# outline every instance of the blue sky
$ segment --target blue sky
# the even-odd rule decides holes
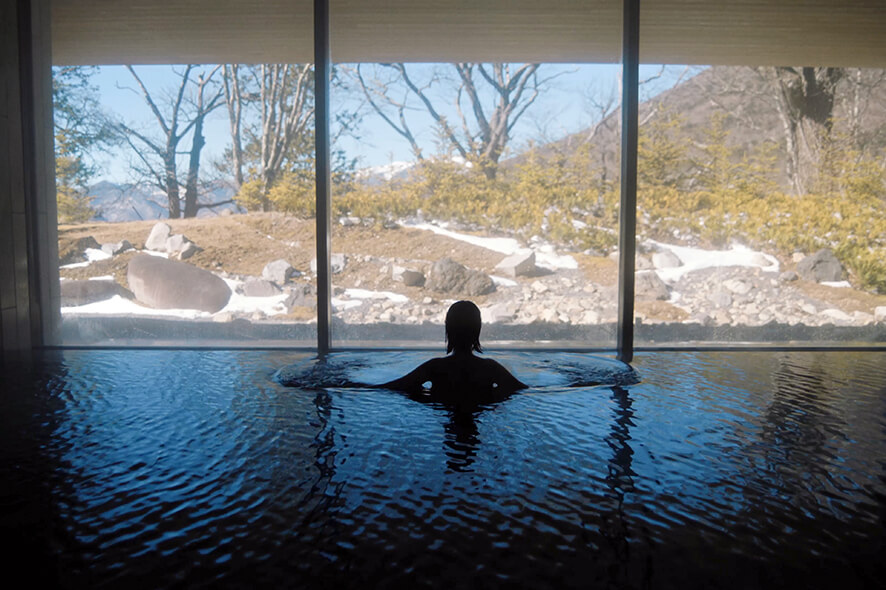
[[[603,99],[618,92],[620,66],[616,64],[582,64],[576,65],[546,64],[538,71],[542,77],[555,76],[541,95],[515,127],[511,142],[511,150],[518,151],[530,141],[542,142],[556,139],[589,126],[597,117],[592,98]],[[359,120],[357,137],[343,137],[340,144],[349,156],[357,158],[359,167],[379,166],[395,161],[412,160],[410,145],[378,116],[366,107]],[[156,123],[130,75],[123,66],[101,66],[92,81],[98,87],[102,108],[111,116],[148,133],[156,129]],[[214,159],[219,159],[231,142],[226,109],[220,108],[208,118],[205,129],[206,145],[203,152],[203,167]],[[132,155],[128,147],[122,145],[98,157],[99,171],[96,178],[121,183],[135,180],[128,167]],[[172,92],[177,83],[173,65],[135,67],[136,71],[152,93]],[[410,124],[424,150],[434,152],[434,128],[430,117],[424,111],[417,109],[408,113]],[[644,94],[650,96],[670,87],[685,69],[681,65],[668,68],[663,76],[644,87]],[[332,108],[355,104],[359,94],[341,92],[332,96]],[[409,68],[417,78],[435,68],[434,64],[410,64]],[[659,73],[660,66],[642,66],[641,79]]]

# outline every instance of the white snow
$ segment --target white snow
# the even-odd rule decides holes
[[[569,255],[558,255],[551,244],[542,244],[534,248],[523,248],[516,239],[504,237],[484,237],[454,232],[438,225],[427,223],[410,224],[402,221],[402,225],[428,231],[506,255],[517,253],[527,253],[534,250],[536,255],[536,265],[552,270],[561,269],[577,269],[578,265],[575,259]]]
[[[822,281],[820,284],[830,287],[837,288],[851,288],[849,281],[844,280],[842,281]]]
[[[93,262],[111,258],[113,256],[99,249],[91,248],[85,248],[84,253],[87,260],[83,262],[69,264],[59,267],[63,269],[80,268],[88,266]]]
[[[250,297],[240,294],[236,290],[238,286],[242,285],[242,281],[231,279],[223,279],[231,289],[232,293],[227,305],[217,313],[228,312],[253,313],[259,311],[268,316],[284,314],[288,311],[284,303],[288,295],[284,293],[268,297]]]
[[[669,250],[681,260],[683,266],[655,270],[664,281],[677,281],[686,273],[697,270],[714,267],[736,266],[760,268],[766,272],[779,272],[779,261],[773,256],[759,252],[738,244],[733,245],[730,250],[705,250],[698,248],[679,246],[661,243],[650,240],[648,243],[663,250]],[[765,261],[769,264],[760,264]]]
[[[61,314],[124,316],[137,315],[150,316],[167,316],[187,319],[206,318],[211,317],[209,313],[195,310],[177,309],[155,309],[142,306],[117,294],[110,299],[76,307],[61,307]]]
[[[333,297],[331,301],[334,308],[338,310],[346,310],[360,306],[366,299],[375,300],[389,300],[395,303],[405,303],[409,302],[409,298],[404,295],[387,291],[372,291],[364,289],[354,288],[349,288],[344,291],[345,298]]]
[[[496,275],[489,275],[495,285],[499,286],[508,287],[512,287],[517,286],[517,282],[511,279],[504,277],[494,276]]]

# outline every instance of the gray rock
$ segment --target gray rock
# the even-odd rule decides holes
[[[177,255],[179,259],[183,260],[187,259],[191,257],[202,249],[192,242],[187,242],[184,247]]]
[[[165,251],[166,247],[166,242],[171,233],[171,229],[169,225],[163,222],[159,222],[154,225],[145,243],[145,249],[157,251]]]
[[[653,271],[642,271],[635,274],[635,293],[638,298],[649,300],[667,300],[669,297],[668,287],[660,277]]]
[[[87,236],[76,240],[59,253],[59,262],[60,266],[86,261],[85,249],[100,249],[101,245],[91,236]]]
[[[288,313],[292,313],[293,309],[298,307],[305,308],[316,309],[317,304],[316,297],[316,290],[313,285],[305,283],[296,283],[289,290],[289,295],[284,302],[286,308]]]
[[[347,262],[346,254],[336,253],[330,255],[330,267],[333,274],[341,273],[344,269]],[[311,272],[316,273],[317,271],[317,260],[315,258],[311,260],[310,267]]]
[[[843,267],[831,250],[827,249],[822,249],[814,254],[803,259],[797,265],[797,273],[804,279],[817,282],[841,281],[844,277]]]
[[[185,236],[181,234],[175,234],[168,237],[165,243],[165,250],[171,254],[179,255],[187,248],[188,244],[192,244],[193,242]]]
[[[277,283],[279,285],[283,285],[292,277],[296,275],[296,270],[286,261],[282,259],[278,259],[267,264],[264,268],[261,275],[263,279]]]
[[[127,240],[123,240],[116,243],[106,243],[101,245],[101,250],[107,254],[113,256],[132,248],[131,243]]]
[[[489,276],[477,270],[469,269],[449,258],[444,258],[434,263],[426,286],[433,291],[474,296],[487,294],[495,291],[495,285]]]
[[[219,277],[208,271],[189,264],[149,255],[139,255],[132,258],[128,266],[127,277],[129,285],[137,300],[158,309],[193,309],[213,313],[223,309],[230,299],[231,291],[227,284]]]
[[[653,262],[647,256],[643,255],[637,255],[635,259],[635,270],[639,271],[646,270],[650,270],[654,269]],[[619,258],[616,254],[616,256],[609,256],[616,262],[618,262]]]
[[[130,299],[134,297],[132,293],[114,281],[110,280],[64,280],[60,282],[61,307],[69,307],[85,305],[91,303],[107,300],[117,295]]]
[[[792,282],[798,280],[799,276],[797,272],[793,271],[784,271],[779,276],[779,280],[783,282]]]
[[[723,282],[723,287],[736,294],[743,295],[748,293],[753,289],[753,285],[742,279],[729,279]]]
[[[652,256],[652,263],[656,269],[663,269],[680,267],[683,264],[679,257],[669,250],[662,250],[654,253]]]
[[[419,287],[425,284],[426,279],[423,273],[419,271],[396,265],[393,265],[392,270],[392,279],[396,281],[404,283],[407,286],[415,286]]]
[[[281,288],[273,282],[263,279],[251,277],[245,281],[242,287],[242,294],[249,297],[269,297],[277,295],[282,292]]]
[[[733,300],[732,294],[727,289],[717,288],[712,292],[708,298],[710,302],[719,308],[728,308],[732,306]]]
[[[513,277],[530,275],[534,273],[536,269],[535,260],[535,253],[531,251],[527,252],[519,252],[506,257],[496,265],[495,269],[505,275]]]

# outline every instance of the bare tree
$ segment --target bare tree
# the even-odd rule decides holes
[[[445,77],[437,73],[422,81],[415,81],[405,63],[384,63],[379,66],[395,73],[395,78],[380,82],[378,77],[368,84],[358,67],[357,79],[368,103],[395,131],[409,141],[417,158],[422,159],[423,153],[407,121],[406,112],[415,108],[408,99],[417,99],[419,108],[428,114],[434,120],[442,137],[464,159],[478,162],[489,179],[496,177],[498,162],[506,149],[515,125],[537,98],[545,84],[556,75],[545,78],[538,77],[539,64],[473,63],[462,62],[450,64],[455,74],[454,83],[448,93],[457,121],[452,123],[443,111],[444,106],[432,92],[435,86],[439,89]],[[400,99],[391,95],[394,88],[406,88]]]
[[[132,149],[142,165],[141,170],[150,178],[152,183],[166,193],[169,218],[194,217],[200,207],[217,206],[224,203],[198,204],[198,185],[200,154],[206,142],[202,132],[206,116],[221,105],[223,89],[219,88],[210,89],[210,81],[221,66],[217,66],[207,73],[196,71],[197,66],[189,64],[179,73],[180,81],[177,89],[167,102],[161,106],[131,65],[126,67],[138,86],[138,92],[151,111],[160,129],[162,140],[155,139],[154,134],[144,133],[125,123],[117,123],[116,128],[119,134]],[[182,206],[181,183],[179,179],[178,167],[179,145],[190,132],[191,136],[188,165],[185,181],[184,210]],[[194,87],[191,96],[186,92],[190,87]],[[196,80],[190,77],[196,73]]]
[[[247,158],[255,162],[256,175],[261,182],[262,209],[266,211],[270,208],[268,194],[290,154],[290,149],[309,135],[314,113],[313,92],[313,66],[309,64],[262,64],[250,67],[231,64],[224,67],[225,98],[231,123],[232,145],[231,155],[235,178],[239,188],[245,180],[243,169]],[[244,109],[251,108],[258,112],[251,125],[243,125]],[[244,135],[247,143],[244,149]]]

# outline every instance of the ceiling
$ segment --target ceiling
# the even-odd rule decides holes
[[[619,62],[621,35],[621,2],[613,0],[330,0],[332,59],[337,62],[409,61],[414,62],[491,61],[530,62]],[[234,0],[52,0],[53,62],[59,64],[239,63],[312,62],[312,0],[267,0],[246,2]],[[641,61],[647,63],[747,65],[796,65],[886,67],[886,0],[642,0],[641,5]]]

